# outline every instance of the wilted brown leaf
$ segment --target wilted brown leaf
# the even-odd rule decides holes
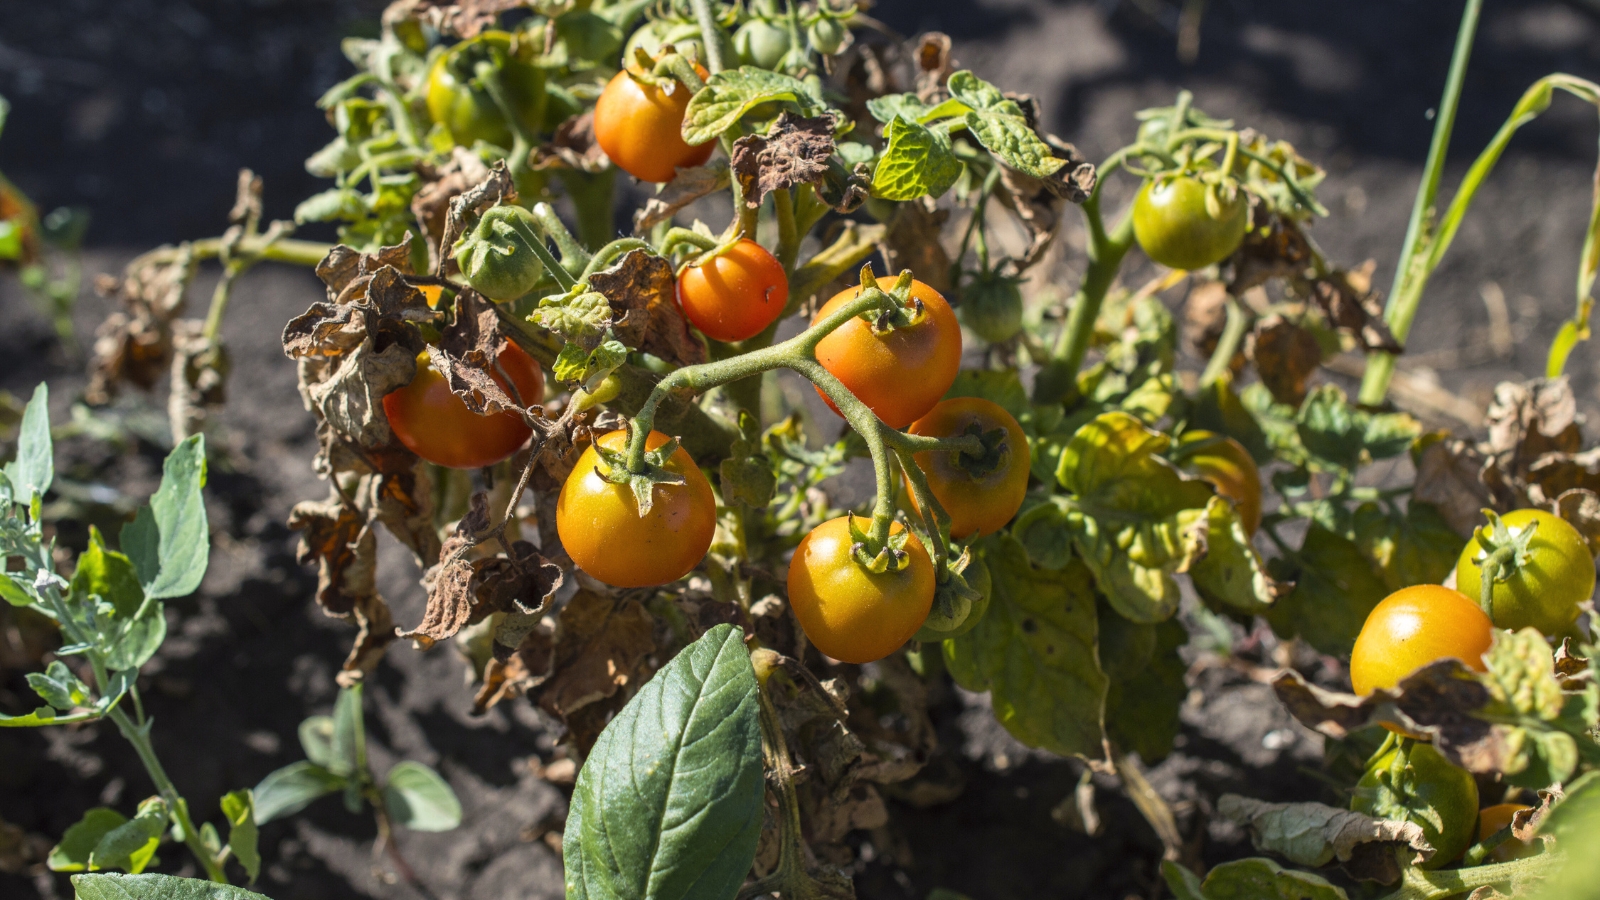
[[[493,305],[474,291],[466,290],[459,294],[454,321],[444,328],[439,343],[427,346],[432,366],[443,375],[452,392],[463,401],[469,410],[480,415],[492,415],[507,411],[519,412],[542,401],[542,397],[511,396],[516,392],[515,382],[500,366],[498,359],[504,340],[499,329],[499,317]]]
[[[897,204],[894,215],[879,248],[890,274],[909,268],[931,287],[948,297],[953,288],[949,278],[951,262],[940,240],[942,227],[949,217],[949,210],[938,206],[929,198],[925,197],[919,200]]]
[[[677,169],[674,177],[654,196],[646,200],[644,204],[634,215],[634,233],[641,236],[659,223],[670,220],[676,213],[697,201],[727,187],[730,177],[727,162],[722,159],[716,159],[704,166]]]
[[[361,681],[374,670],[383,657],[387,647],[396,637],[392,616],[388,606],[377,593],[360,599],[353,609],[350,617],[358,627],[356,638],[336,680],[341,687],[348,688]]]
[[[385,19],[400,18],[413,18],[430,25],[445,35],[466,39],[471,38],[496,25],[497,15],[514,9],[535,7],[534,0],[413,0],[396,0],[385,14]]]
[[[120,279],[102,274],[96,281],[96,289],[102,296],[118,298],[125,310],[111,314],[97,330],[85,399],[93,405],[108,403],[125,382],[147,390],[168,370],[172,344],[172,322],[183,310],[187,286],[198,264],[188,244],[176,248],[164,247],[141,256],[129,264]]]
[[[1248,352],[1262,380],[1277,402],[1297,407],[1304,401],[1309,385],[1309,379],[1321,363],[1321,348],[1312,332],[1278,315],[1260,319],[1248,343]]]
[[[1249,230],[1243,242],[1230,259],[1233,270],[1228,289],[1235,296],[1242,296],[1244,292],[1274,278],[1298,278],[1304,273],[1312,258],[1312,251],[1309,243],[1296,224],[1274,215],[1262,226],[1258,218],[1256,227]]]
[[[939,97],[950,74],[955,71],[955,62],[951,55],[952,40],[948,34],[934,31],[925,33],[917,39],[913,56],[916,66],[915,89],[920,99],[928,103]]]
[[[1600,555],[1600,495],[1591,489],[1570,489],[1557,496],[1553,504],[1553,512],[1574,526],[1584,538],[1592,555]]]
[[[644,669],[649,654],[655,650],[652,617],[636,599],[605,596],[582,589],[562,609],[557,620],[551,676],[538,688],[536,700],[541,708],[571,724],[572,716],[584,707],[612,698],[625,691],[629,697],[649,673]]]
[[[292,530],[302,532],[297,553],[297,561],[303,565],[314,562],[318,565],[318,603],[331,615],[341,616],[349,614],[360,599],[375,594],[376,536],[366,526],[366,516],[350,506],[336,493],[327,500],[302,502],[293,507],[287,525]]]
[[[1553,659],[1553,670],[1564,691],[1573,691],[1582,690],[1588,681],[1592,680],[1591,665],[1590,659],[1575,652],[1572,637],[1565,637],[1555,652]]]
[[[1469,537],[1482,518],[1481,510],[1492,504],[1489,492],[1480,479],[1485,462],[1484,458],[1467,440],[1442,438],[1427,444],[1416,461],[1417,471],[1413,500],[1432,504],[1458,534]]]
[[[1183,314],[1183,335],[1185,340],[1199,358],[1209,358],[1213,353],[1225,328],[1228,296],[1226,284],[1218,281],[1194,283],[1187,294]],[[1236,354],[1234,362],[1240,366],[1244,362],[1242,354]]]
[[[430,271],[448,275],[454,268],[441,271],[440,247],[446,230],[451,201],[456,197],[489,179],[490,171],[479,156],[467,148],[456,146],[452,151],[448,161],[439,166],[425,160],[417,165],[417,172],[423,183],[413,196],[411,207],[429,247]]]
[[[1582,438],[1575,399],[1566,376],[1558,379],[1538,379],[1522,383],[1504,382],[1496,386],[1494,398],[1484,416],[1489,436],[1483,448],[1489,458],[1481,477],[1493,496],[1496,508],[1504,510],[1532,505],[1546,506],[1567,489],[1586,486],[1589,469],[1600,462],[1591,455],[1581,456]],[[1551,483],[1548,494],[1542,485],[1545,480]]]
[[[705,346],[691,331],[676,302],[676,281],[671,262],[638,249],[628,252],[616,265],[591,275],[588,280],[591,287],[606,297],[612,309],[614,333],[624,344],[680,366],[705,362]]]
[[[1371,275],[1377,263],[1370,260],[1356,271],[1334,270],[1327,277],[1314,281],[1311,286],[1311,298],[1323,311],[1332,326],[1356,337],[1367,352],[1378,350],[1397,354],[1403,352],[1403,347],[1390,331],[1383,317],[1384,312],[1380,293],[1370,289]]]
[[[174,442],[205,431],[206,423],[226,402],[226,382],[232,365],[226,346],[220,340],[207,339],[200,321],[180,319],[173,324],[173,359],[168,414]]]
[[[786,190],[802,184],[819,184],[829,170],[835,146],[832,132],[838,120],[831,113],[808,119],[786,111],[779,115],[768,133],[747,135],[735,141],[730,159],[730,168],[742,186],[744,202],[751,208],[759,207],[763,198],[773,191]]]
[[[514,652],[506,660],[490,657],[485,668],[483,682],[474,698],[473,714],[480,714],[504,700],[522,696],[543,682],[549,675],[553,658],[555,622],[549,617],[542,617],[524,637]]]
[[[532,159],[532,169],[574,169],[589,173],[597,173],[611,166],[610,160],[596,140],[594,129],[594,110],[590,109],[565,120],[558,126],[550,141],[535,148]]]

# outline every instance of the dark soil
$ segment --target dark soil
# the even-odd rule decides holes
[[[232,200],[236,168],[248,165],[266,177],[268,215],[283,216],[320,185],[300,165],[330,134],[313,100],[346,72],[337,39],[371,30],[381,4],[359,0],[256,0],[252,3],[67,0],[10,5],[0,35],[0,89],[15,105],[0,147],[0,169],[45,206],[84,205],[93,212],[89,271],[115,271],[133,252],[160,242],[218,233]],[[1315,232],[1330,257],[1352,263],[1374,256],[1384,286],[1396,260],[1454,33],[1456,4],[1395,0],[1318,4],[1210,3],[1196,65],[1177,63],[1168,2],[881,2],[875,14],[904,33],[937,27],[954,35],[959,61],[1006,88],[1038,95],[1050,126],[1095,159],[1132,136],[1134,109],[1169,103],[1178,86],[1194,90],[1200,107],[1289,140],[1329,168],[1321,194],[1333,214]],[[313,608],[314,574],[294,562],[294,537],[282,525],[293,502],[325,493],[311,470],[312,428],[276,339],[284,321],[321,294],[309,272],[263,267],[238,286],[226,328],[235,366],[226,417],[231,465],[214,467],[207,494],[214,536],[212,566],[199,594],[170,606],[172,636],[143,679],[159,752],[198,816],[216,819],[215,798],[299,757],[296,724],[330,707],[350,631]],[[538,834],[565,811],[564,791],[537,778],[529,763],[550,752],[550,727],[520,701],[473,719],[461,664],[448,648],[423,655],[397,645],[367,691],[376,769],[410,757],[440,768],[464,801],[465,823],[450,834],[401,834],[400,845],[426,888],[378,882],[369,858],[375,825],[330,800],[263,830],[263,892],[278,898],[551,898],[562,895],[560,856]],[[948,762],[967,785],[958,800],[923,810],[895,802],[889,829],[862,838],[858,893],[865,898],[918,898],[943,885],[981,899],[1158,897],[1160,842],[1108,776],[1094,776],[1102,834],[1093,840],[1064,822],[1082,765],[1022,748],[995,725],[984,698],[950,691],[935,711]],[[1495,381],[1538,373],[1550,337],[1572,307],[1572,287],[1594,171],[1594,113],[1566,98],[1515,140],[1431,286],[1411,346],[1410,372],[1482,405]],[[1268,799],[1327,797],[1303,768],[1317,766],[1321,741],[1295,727],[1264,687],[1234,668],[1197,669],[1177,752],[1147,773],[1208,863],[1249,852],[1239,833],[1206,819],[1216,795],[1230,790]],[[1552,70],[1600,78],[1600,21],[1575,2],[1490,2],[1476,49],[1446,186],[1456,179],[1529,83]],[[54,840],[91,805],[130,809],[152,789],[137,760],[109,727],[0,732],[0,819]],[[84,378],[12,282],[0,282],[0,387],[23,396],[46,377],[61,422]],[[62,478],[139,499],[153,489],[163,448],[136,438],[119,447],[77,436],[59,444]],[[388,546],[382,588],[402,623],[418,620],[423,597],[408,563]],[[113,522],[119,512],[102,489],[91,506],[63,494],[63,543],[81,545],[88,521]],[[64,876],[0,874],[0,897],[70,897]],[[1600,413],[1600,353],[1584,345],[1570,366],[1582,407]],[[1504,294],[1514,341],[1509,357],[1491,350],[1484,292]],[[0,679],[0,709],[29,706],[19,672]],[[83,336],[107,313],[107,302],[86,292],[76,317]],[[167,845],[161,870],[194,874],[184,849]]]

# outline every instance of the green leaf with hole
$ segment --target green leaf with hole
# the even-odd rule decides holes
[[[793,106],[804,116],[812,116],[826,108],[806,85],[793,77],[751,66],[743,66],[735,70],[726,70],[713,74],[702,89],[691,98],[685,110],[681,131],[684,141],[691,145],[698,145],[718,138],[735,126],[742,117],[756,107],[768,103],[781,103]]]
[[[3,472],[13,489],[15,501],[28,505],[32,497],[42,497],[53,482],[53,445],[50,431],[48,407],[48,386],[42,381],[36,388],[24,411],[18,435],[16,457],[4,465]]]
[[[255,822],[259,825],[296,813],[318,798],[345,789],[346,779],[311,761],[302,760],[279,769],[269,774],[252,790]]]
[[[240,888],[204,880],[156,874],[126,875],[86,874],[71,877],[77,900],[271,900],[263,895]]]
[[[203,491],[206,480],[206,455],[203,435],[194,435],[179,443],[164,461],[162,481],[147,506],[140,508],[134,520],[123,527],[120,537],[122,548],[137,570],[145,594],[155,599],[168,599],[188,596],[199,586],[208,565],[210,540]]]
[[[1075,560],[1057,572],[1033,567],[1023,546],[1010,536],[987,540],[981,552],[992,582],[989,610],[969,633],[942,644],[947,667],[959,685],[973,691],[989,691],[996,718],[1018,741],[1063,755],[1098,756],[1102,753],[1103,717],[1109,680],[1096,660],[1097,620],[1093,579],[1084,564]]]
[[[603,730],[577,778],[564,837],[567,897],[576,900],[733,900],[752,866],[763,819],[764,786],[757,682],[740,629],[726,624],[712,628],[663,667]]]
[[[948,135],[943,130],[931,128],[898,116],[889,123],[885,133],[887,144],[873,175],[872,188],[874,195],[887,200],[907,201],[926,196],[937,198],[943,195],[960,176],[963,164],[953,153]]]
[[[461,823],[462,809],[455,793],[439,774],[424,764],[413,761],[402,761],[389,771],[382,793],[388,810],[395,823],[415,831],[441,832],[455,829]]]

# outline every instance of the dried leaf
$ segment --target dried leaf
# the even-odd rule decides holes
[[[288,527],[292,530],[302,532],[297,551],[297,561],[303,565],[315,561],[318,566],[318,602],[327,614],[339,616],[350,614],[361,599],[375,594],[376,538],[367,527],[365,515],[349,506],[337,493],[325,501],[305,501],[296,505],[289,516]]]
[[[1568,490],[1558,495],[1553,504],[1553,511],[1577,529],[1587,543],[1591,554],[1600,556],[1600,495],[1589,489],[1578,488]]]
[[[439,245],[442,249],[454,247],[457,240],[467,229],[469,222],[489,209],[501,204],[514,202],[518,196],[513,179],[504,160],[497,160],[482,181],[451,199]],[[438,263],[453,264],[453,258],[448,254],[443,254],[443,260],[435,259],[436,269],[435,274],[443,276],[448,270],[437,268]]]
[[[374,670],[383,657],[387,647],[396,637],[392,616],[388,606],[376,593],[360,600],[353,609],[351,616],[358,627],[357,636],[336,680],[341,687],[348,688],[361,681]]]
[[[1182,331],[1184,339],[1199,357],[1207,359],[1213,354],[1225,327],[1227,311],[1227,285],[1221,282],[1212,281],[1194,284],[1189,290],[1185,301]],[[1242,354],[1235,353],[1235,373],[1244,360]]]
[[[594,129],[594,110],[590,109],[565,120],[558,126],[550,141],[535,148],[531,164],[533,169],[573,169],[590,173],[599,173],[612,164],[596,140]]]
[[[95,280],[98,294],[119,299],[126,311],[113,313],[98,327],[90,369],[90,381],[85,391],[85,399],[94,406],[110,402],[124,383],[148,390],[168,370],[172,347],[172,321],[183,311],[186,287],[195,274],[197,262],[188,244],[173,248],[162,248],[133,260],[119,279],[104,275]]]
[[[441,272],[440,248],[446,230],[451,200],[490,178],[490,171],[479,156],[468,148],[454,147],[447,162],[439,166],[425,160],[417,165],[417,172],[423,183],[412,197],[411,207],[429,247],[430,270],[449,275],[449,268]]]
[[[1302,275],[1312,260],[1313,254],[1309,243],[1296,224],[1272,214],[1263,227],[1250,228],[1240,247],[1230,259],[1233,270],[1228,289],[1235,296],[1241,296],[1248,290],[1274,278],[1296,279]]]
[[[182,318],[173,324],[173,359],[168,414],[174,441],[178,442],[191,435],[204,432],[208,421],[219,411],[226,401],[226,382],[232,365],[226,346],[219,340],[214,341],[204,336],[202,323]]]
[[[499,329],[499,318],[493,304],[474,291],[466,290],[458,297],[455,320],[443,330],[439,343],[427,347],[433,368],[443,374],[452,392],[462,400],[469,410],[480,415],[493,415],[508,411],[519,412],[542,401],[542,397],[512,397],[516,390],[513,379],[499,368],[498,356],[504,340]]]
[[[1047,134],[1043,138],[1056,157],[1067,161],[1045,179],[1002,165],[1000,189],[995,192],[996,199],[1017,216],[1027,230],[1029,237],[1029,247],[1016,262],[1017,272],[1025,270],[1038,261],[1050,245],[1058,231],[1063,211],[1068,204],[1082,203],[1094,189],[1098,176],[1095,166],[1082,157],[1074,145]],[[1023,106],[1024,110],[1031,110],[1032,106]]]
[[[401,7],[406,17],[427,23],[445,35],[465,39],[471,38],[496,25],[498,15],[514,9],[535,7],[533,0],[428,0],[402,0],[390,7]]]
[[[614,334],[625,344],[679,366],[696,364],[705,361],[705,346],[690,330],[676,302],[676,281],[671,262],[641,250],[633,250],[626,254],[618,264],[589,276],[589,286],[605,296],[612,309]]]
[[[1447,438],[1427,444],[1417,461],[1417,475],[1412,500],[1432,504],[1456,533],[1469,537],[1481,518],[1481,509],[1492,504],[1489,492],[1479,477],[1485,465],[1484,457],[1468,442],[1460,439]]]
[[[1371,276],[1376,264],[1374,260],[1369,260],[1357,271],[1333,270],[1327,277],[1314,281],[1311,286],[1311,297],[1335,328],[1355,336],[1366,351],[1380,351],[1397,354],[1404,349],[1385,323],[1381,294],[1370,289]]]
[[[1231,794],[1225,794],[1216,801],[1219,816],[1249,829],[1256,849],[1280,854],[1297,865],[1316,868],[1337,861],[1349,861],[1359,846],[1372,843],[1407,846],[1416,852],[1414,861],[1419,863],[1433,857],[1434,849],[1425,838],[1422,828],[1413,822],[1377,819],[1358,813],[1311,802],[1291,803],[1269,803]]]
[[[1303,402],[1308,391],[1310,378],[1322,361],[1320,346],[1311,332],[1281,316],[1273,315],[1259,321],[1248,345],[1248,352],[1262,380],[1277,402],[1297,407]]]
[[[1565,637],[1553,656],[1553,670],[1563,689],[1568,692],[1582,690],[1592,678],[1590,658],[1576,654],[1572,637]]]
[[[930,102],[941,93],[949,76],[956,68],[951,53],[952,40],[948,34],[934,31],[925,33],[918,38],[912,55],[916,65],[916,94],[925,102]]]
[[[838,118],[829,112],[811,119],[784,111],[765,134],[746,135],[734,142],[729,166],[742,185],[745,204],[752,208],[759,207],[763,198],[773,191],[786,190],[802,184],[819,184],[828,172],[835,147],[833,134]]]
[[[918,200],[896,204],[894,215],[879,248],[885,260],[887,272],[899,272],[908,268],[919,275],[930,287],[948,296],[953,288],[949,278],[951,262],[940,240],[942,228],[949,216],[949,209],[939,208],[931,198],[924,197]]]
[[[630,598],[613,598],[580,589],[558,615],[551,676],[539,687],[536,699],[539,707],[571,724],[571,717],[584,707],[616,696],[626,688],[629,695],[647,676],[646,659],[655,649],[653,619],[639,602]]]
[[[646,200],[634,217],[634,234],[643,235],[659,223],[669,220],[681,210],[701,199],[727,187],[729,183],[729,172],[726,160],[716,159],[704,166],[677,169],[674,177],[654,196]]]

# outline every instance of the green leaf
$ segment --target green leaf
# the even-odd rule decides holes
[[[592,350],[601,346],[612,319],[610,302],[604,294],[589,289],[587,283],[581,281],[564,294],[547,296],[540,300],[538,307],[528,317],[529,321],[542,326],[584,350]]]
[[[3,473],[14,489],[14,496],[19,503],[27,504],[32,497],[41,496],[49,489],[54,477],[52,440],[50,432],[48,406],[48,385],[42,382],[36,388],[24,411],[19,430],[16,458],[3,466]]]
[[[93,704],[89,687],[74,675],[61,660],[53,660],[44,673],[28,673],[26,679],[31,688],[48,704],[58,710],[71,710],[78,707],[86,707]]]
[[[959,372],[956,379],[944,398],[975,397],[988,400],[1000,406],[1026,426],[1026,422],[1033,412],[1026,389],[1022,384],[1015,370],[980,370],[966,369]]]
[[[1231,374],[1226,374],[1198,390],[1191,413],[1190,427],[1219,433],[1238,440],[1258,463],[1265,463],[1273,459],[1273,452],[1261,425],[1233,388]]]
[[[564,346],[552,367],[552,373],[557,380],[567,383],[578,383],[588,390],[594,390],[607,377],[627,360],[628,348],[618,340],[607,340],[591,351],[587,351],[579,344],[569,343]]]
[[[758,105],[773,102],[785,102],[797,105],[802,115],[811,116],[820,111],[821,105],[802,82],[789,76],[751,66],[743,66],[736,70],[723,70],[712,75],[701,90],[692,97],[686,107],[681,131],[684,141],[691,145],[699,145],[718,138],[734,126],[742,116]]]
[[[117,634],[108,641],[106,664],[110,670],[135,672],[154,655],[164,641],[167,633],[164,605],[159,601],[152,600],[132,619],[121,623]]]
[[[11,606],[24,607],[33,605],[37,600],[32,592],[31,585],[9,574],[0,573],[0,594]]]
[[[422,763],[404,760],[389,771],[383,793],[385,803],[390,815],[397,824],[417,831],[438,832],[452,830],[460,824],[462,813],[459,801],[451,788],[437,772]]]
[[[0,715],[0,727],[40,727],[86,721],[97,718],[100,713],[96,711],[85,711],[68,715],[60,715],[52,708],[47,706],[38,708],[31,713],[18,716]]]
[[[1106,607],[1100,614],[1099,656],[1110,677],[1105,716],[1110,738],[1122,749],[1138,752],[1145,764],[1154,764],[1170,753],[1179,728],[1179,710],[1189,690],[1185,682],[1187,668],[1177,651],[1188,642],[1188,631],[1175,618],[1156,625],[1141,625],[1129,622]],[[1127,639],[1131,632],[1140,635],[1136,643],[1149,643],[1146,652],[1140,655]],[[1134,662],[1142,656],[1143,662]]]
[[[1300,565],[1290,572],[1287,579],[1295,582],[1294,590],[1264,614],[1276,633],[1284,637],[1299,635],[1322,653],[1347,657],[1371,609],[1389,593],[1384,581],[1355,543],[1315,522],[1309,528],[1297,558]]]
[[[1047,178],[1067,162],[1054,156],[1050,148],[1031,128],[1018,104],[1006,98],[1000,90],[966,69],[950,74],[947,85],[954,98],[972,109],[963,117],[967,127],[984,147],[1011,167],[1038,178]]]
[[[1345,891],[1317,875],[1283,868],[1271,860],[1263,858],[1250,858],[1222,864],[1212,869],[1201,883],[1199,896],[1205,900],[1232,900],[1236,898],[1255,900],[1349,900]],[[1163,864],[1163,870],[1171,886],[1173,879],[1169,870],[1179,868],[1174,864]]]
[[[333,747],[334,722],[331,716],[312,716],[302,721],[298,729],[298,736],[307,759],[322,767],[331,767],[335,758]]]
[[[164,461],[162,482],[147,506],[141,507],[134,520],[123,527],[120,537],[122,548],[136,568],[146,596],[156,599],[168,599],[186,596],[198,587],[207,567],[209,555],[209,530],[202,492],[207,477],[204,435],[194,435],[178,444]]]
[[[1517,631],[1497,631],[1491,649],[1483,656],[1488,670],[1481,678],[1492,699],[1479,715],[1508,727],[1504,742],[1508,754],[1501,770],[1507,783],[1538,788],[1567,781],[1578,767],[1580,739],[1592,747],[1589,729],[1594,719],[1600,689],[1591,683],[1569,694],[1555,678],[1552,647],[1538,631],[1530,627]]]
[[[963,165],[952,151],[947,134],[897,116],[886,128],[886,148],[874,172],[872,186],[873,194],[887,200],[908,201],[925,196],[940,197],[952,186],[960,175]]]
[[[563,842],[568,897],[577,900],[703,900],[732,900],[753,864],[764,812],[761,735],[755,674],[739,628],[725,624],[714,627],[664,666],[603,730],[577,778]]]
[[[1466,541],[1449,526],[1435,506],[1414,499],[1403,513],[1372,502],[1362,504],[1354,513],[1353,526],[1355,542],[1376,565],[1389,591],[1419,584],[1440,584],[1454,567]]]
[[[255,882],[259,876],[261,861],[258,849],[258,829],[255,817],[253,794],[249,789],[234,790],[220,799],[221,811],[229,823],[228,845],[234,858],[243,866],[251,883]]]
[[[130,618],[138,612],[143,603],[145,595],[133,563],[124,554],[106,549],[103,537],[97,528],[91,525],[88,548],[79,556],[76,569],[70,582],[70,589],[76,597],[85,598],[96,595],[111,604],[117,618]]]
[[[160,797],[151,797],[141,803],[135,817],[103,834],[92,850],[88,864],[90,870],[98,869],[121,868],[136,875],[153,861],[155,852],[166,829],[169,816],[168,806]]]
[[[332,188],[313,195],[303,200],[296,206],[293,216],[296,224],[362,219],[369,212],[366,198],[360,192],[347,188]],[[308,168],[314,165],[320,170],[327,170],[329,174],[321,177],[330,177],[338,171],[326,168],[347,161],[349,154],[342,152],[345,148],[330,145],[307,160]],[[324,156],[330,151],[339,151],[340,156]],[[344,138],[337,138],[334,144],[344,144]]]
[[[296,813],[313,801],[325,795],[341,790],[346,784],[346,779],[312,762],[302,760],[276,770],[265,777],[252,791],[255,821],[259,825]]]
[[[240,888],[203,880],[156,874],[122,875],[89,874],[72,876],[72,883],[76,893],[76,900],[271,900],[263,895]]]
[[[335,704],[331,745],[331,756],[327,768],[336,775],[347,777],[366,769],[366,755],[361,696],[363,686],[359,684],[341,690]]]
[[[1020,542],[1003,536],[984,543],[982,555],[991,575],[992,595],[988,612],[968,634],[942,643],[949,672],[963,688],[990,692],[996,718],[1018,741],[1063,755],[1098,756],[1102,751],[1102,725],[1109,680],[1096,659],[1097,624],[1093,583],[1087,568],[1076,560],[1057,573],[1032,567]]]
[[[922,101],[917,95],[910,93],[884,95],[867,100],[867,111],[879,122],[887,124],[898,116],[909,121],[919,121],[932,107]]]
[[[1296,419],[1298,436],[1305,450],[1325,463],[1324,467],[1353,470],[1370,461],[1398,456],[1406,451],[1422,429],[1417,420],[1404,413],[1371,414],[1350,405],[1344,392],[1334,384],[1324,384],[1312,391],[1303,403]]]
[[[1214,607],[1225,606],[1247,614],[1262,613],[1276,601],[1277,590],[1238,515],[1236,507],[1218,495],[1208,503],[1206,514],[1208,524],[1206,553],[1191,566],[1189,573],[1196,590],[1204,600]]]
[[[126,817],[110,808],[99,807],[87,810],[79,821],[68,828],[59,843],[50,852],[47,858],[47,865],[52,871],[80,872],[90,869],[91,855],[104,836],[129,821]]]

